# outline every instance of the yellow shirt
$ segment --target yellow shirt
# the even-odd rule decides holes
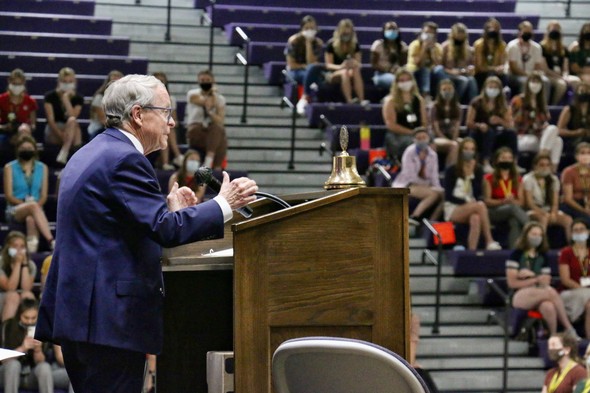
[[[417,40],[412,41],[408,49],[408,61],[406,67],[408,71],[413,72],[417,71],[420,67],[414,61],[414,57],[419,55],[421,48],[422,43],[419,39],[415,39]],[[442,57],[442,44],[436,43],[434,47],[434,54],[433,52],[434,58],[431,67],[439,64]]]

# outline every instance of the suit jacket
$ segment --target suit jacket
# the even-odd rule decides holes
[[[65,340],[91,343],[156,354],[162,350],[162,308],[164,291],[160,260],[162,246],[171,247],[203,239],[223,237],[223,213],[216,201],[210,201],[175,212],[169,212],[154,171],[149,162],[118,129],[108,129],[75,153],[62,173],[58,201],[56,247],[42,299],[35,337],[41,340],[59,342]]]

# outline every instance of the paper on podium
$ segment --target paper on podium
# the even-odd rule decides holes
[[[214,251],[212,248],[208,253],[201,254],[204,256],[211,257],[233,257],[233,247],[228,249],[218,251]]]
[[[2,361],[8,359],[14,358],[25,355],[25,353],[17,351],[1,348],[0,349],[0,361]]]

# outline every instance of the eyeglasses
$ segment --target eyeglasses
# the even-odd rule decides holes
[[[169,123],[172,117],[172,112],[173,108],[169,107],[151,106],[143,106],[142,109],[155,110],[159,110],[166,111],[166,122]]]

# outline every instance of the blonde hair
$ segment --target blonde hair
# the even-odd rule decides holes
[[[355,51],[358,41],[356,33],[354,29],[354,25],[351,19],[346,18],[341,20],[340,20],[334,32],[333,37],[333,44],[335,52],[340,56],[347,55],[354,55]],[[346,43],[342,43],[341,38],[342,31],[346,28],[352,28],[352,36],[350,41]],[[343,48],[343,46],[347,46],[346,52]]]
[[[409,93],[413,96],[419,96],[418,88],[413,73],[404,68],[401,68],[396,72],[395,77],[395,81],[391,84],[390,94],[392,98],[396,111],[403,111],[405,104],[403,100],[403,92],[398,86],[398,81],[401,76],[406,75],[410,77],[412,82],[413,82],[413,86]]]
[[[447,53],[449,56],[452,52],[453,59],[460,60],[466,60],[469,55],[469,46],[468,31],[466,26],[462,23],[455,23],[451,28],[448,37],[449,44],[450,49]],[[462,34],[461,33],[465,34],[465,39],[462,45],[458,46],[454,44],[454,40],[458,34]]]
[[[72,68],[68,67],[65,67],[61,68],[58,74],[58,79],[60,79],[60,80],[66,77],[67,76],[76,76],[75,72]]]

